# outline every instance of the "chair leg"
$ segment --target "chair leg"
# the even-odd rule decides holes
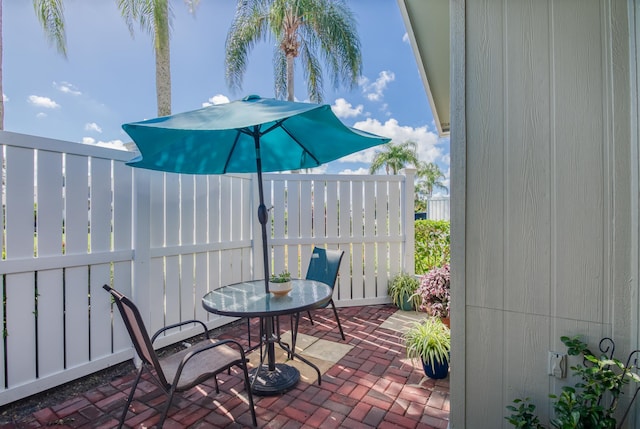
[[[250,322],[250,318],[247,317],[247,324],[248,342],[248,346],[250,350],[251,348],[251,335]]]
[[[144,369],[144,365],[141,365],[133,385],[132,385],[125,407],[119,422],[118,429],[122,428],[126,419],[126,416],[128,412],[128,409],[132,401],[135,391],[140,380]]]
[[[160,420],[157,427],[160,429],[162,428],[168,414],[172,401],[175,392],[175,388],[176,387],[172,386],[169,393],[169,397],[167,401],[166,407],[164,409]]]
[[[344,335],[343,331],[338,315],[337,310],[333,301],[332,299],[330,302],[336,319],[337,323],[342,339],[346,341],[345,335]]]
[[[245,389],[246,389],[249,402],[250,409],[252,417],[253,425],[257,427],[257,422],[254,404],[253,397],[250,384],[246,360],[244,364],[238,365],[242,368],[244,375]]]

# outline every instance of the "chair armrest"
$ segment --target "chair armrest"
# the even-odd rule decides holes
[[[209,339],[209,333],[207,328],[205,324],[201,321],[193,319],[195,320],[189,320],[181,322],[166,326],[160,329],[152,336],[151,340],[152,344],[158,336],[165,331],[188,324],[193,323],[200,324],[202,327],[207,339]]]

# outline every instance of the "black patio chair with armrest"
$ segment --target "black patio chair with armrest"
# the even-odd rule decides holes
[[[344,251],[338,250],[325,249],[320,247],[314,247],[309,264],[306,276],[306,280],[315,280],[327,284],[333,290],[335,286],[339,268]],[[292,318],[292,350],[295,350],[295,345],[300,315],[300,313],[296,313]],[[331,305],[341,336],[343,340],[346,340],[333,299],[332,297],[329,302],[320,308],[325,308]],[[310,310],[307,313],[312,326],[313,322]]]
[[[108,285],[102,287],[112,295],[125,324],[137,354],[142,362],[131,390],[124,410],[119,422],[119,429],[123,426],[136,389],[143,372],[147,371],[168,397],[167,403],[157,427],[162,427],[167,416],[175,392],[183,392],[213,377],[215,381],[216,392],[219,393],[218,383],[215,378],[217,374],[234,366],[241,368],[244,374],[244,378],[253,424],[257,426],[255,410],[249,380],[246,357],[242,345],[234,340],[220,340],[210,339],[206,326],[203,322],[196,320],[190,320],[164,327],[158,331],[150,339],[138,309],[130,299]],[[163,358],[158,357],[152,345],[156,338],[162,333],[170,329],[190,323],[195,323],[202,326],[207,339],[183,350]]]

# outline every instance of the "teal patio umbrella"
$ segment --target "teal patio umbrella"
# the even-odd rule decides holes
[[[293,102],[268,99],[253,95],[230,103],[209,106],[201,109],[143,121],[124,124],[123,128],[132,138],[141,154],[126,164],[131,166],[168,172],[198,174],[258,173],[259,199],[258,218],[262,229],[263,255],[265,274],[265,292],[269,292],[269,264],[266,227],[268,213],[264,204],[262,172],[270,172],[312,168],[373,146],[388,142],[389,139],[346,126],[334,115],[329,105]]]

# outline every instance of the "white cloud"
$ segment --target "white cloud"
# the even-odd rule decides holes
[[[36,114],[36,118],[39,119],[43,119],[47,117],[48,116],[47,114],[43,112],[40,112]]]
[[[443,151],[439,146],[442,142],[438,138],[437,134],[428,130],[426,126],[414,128],[414,127],[400,125],[396,119],[390,119],[383,123],[376,119],[368,118],[366,120],[354,123],[354,128],[359,129],[390,138],[395,143],[401,143],[409,140],[416,142],[418,156],[419,160],[426,162],[445,161],[442,159]],[[342,162],[359,162],[370,163],[379,147],[374,147],[363,151],[349,155],[339,160]]]
[[[363,112],[363,105],[359,105],[354,108],[351,103],[347,102],[344,98],[339,98],[335,100],[335,104],[331,106],[332,111],[340,118],[346,118],[360,116]]]
[[[77,89],[73,84],[66,82],[62,82],[58,83],[54,81],[53,84],[54,88],[55,88],[61,92],[67,94],[75,96],[79,96],[83,93]]]
[[[97,123],[93,122],[91,123],[86,123],[84,129],[87,131],[94,131],[98,133],[102,133],[102,129]]]
[[[328,164],[323,164],[319,166],[311,169],[310,169],[309,173],[312,174],[324,174],[327,172],[328,168]]]
[[[122,141],[118,139],[110,141],[97,141],[91,137],[83,137],[82,142],[84,144],[94,145],[107,148],[121,150],[128,150],[125,145]]]
[[[5,103],[9,101],[9,97],[6,94],[2,93],[2,98],[4,103],[5,101]]]
[[[363,167],[361,167],[356,170],[346,169],[339,172],[338,174],[351,175],[368,175],[369,173],[368,169]]]
[[[363,92],[370,101],[380,101],[383,97],[383,93],[389,83],[395,80],[395,74],[390,71],[385,70],[380,72],[376,81],[372,82],[367,78],[363,77],[359,80],[359,84],[361,87]]]
[[[51,109],[60,108],[61,106],[53,100],[49,98],[35,95],[30,95],[28,98],[28,102],[38,107],[46,108]]]
[[[225,104],[230,102],[229,98],[221,94],[217,94],[210,98],[209,98],[207,102],[202,102],[202,107],[207,107],[213,105],[221,104]]]
[[[405,32],[402,38],[402,41],[405,43],[409,43],[409,38],[408,33]]]

